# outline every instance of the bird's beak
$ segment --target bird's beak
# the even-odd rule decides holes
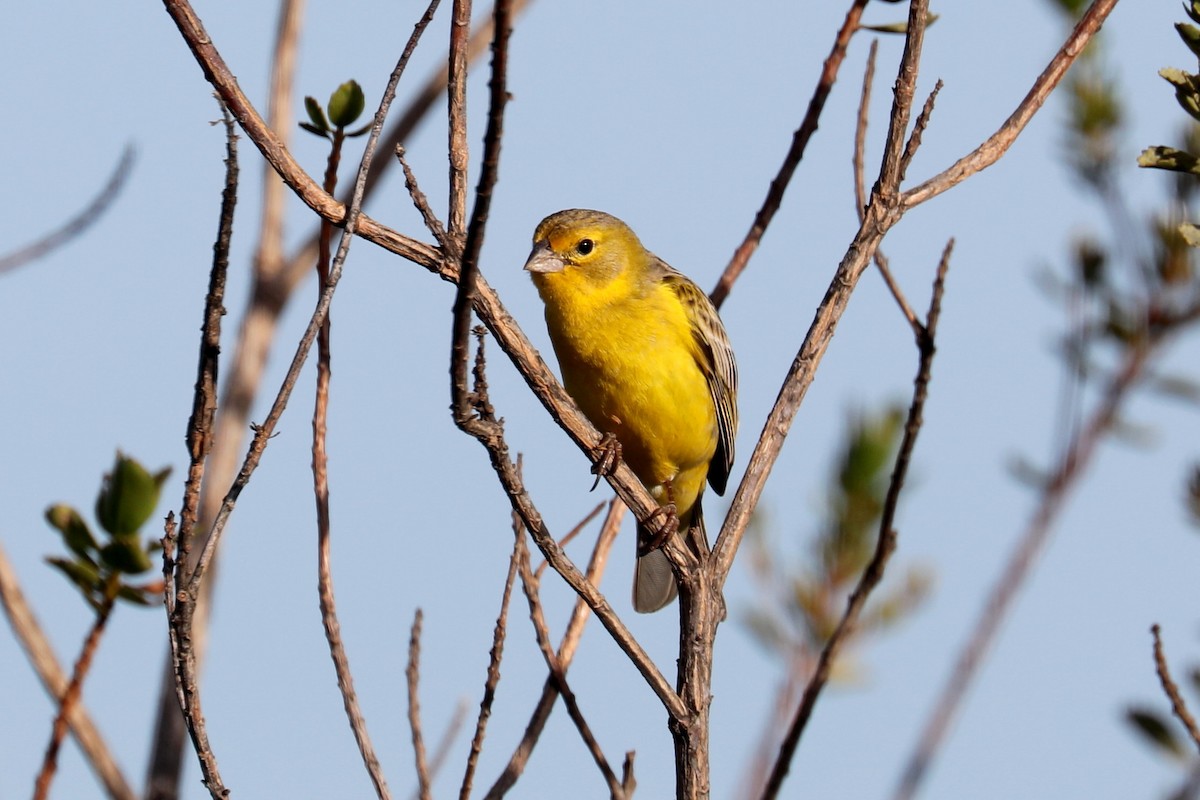
[[[542,241],[535,245],[524,267],[526,271],[533,273],[552,273],[562,271],[566,265],[564,261],[552,251],[547,241]]]

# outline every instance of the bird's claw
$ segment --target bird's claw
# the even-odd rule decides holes
[[[659,507],[649,514],[643,524],[643,528],[652,535],[639,543],[638,556],[641,557],[662,548],[679,529],[679,521],[674,503],[669,503]],[[654,521],[662,518],[658,525],[658,530],[654,530]]]
[[[597,458],[591,468],[591,473],[597,477],[590,491],[594,491],[603,477],[611,476],[615,471],[622,457],[622,447],[615,435],[610,432],[603,434],[602,438],[596,449]]]

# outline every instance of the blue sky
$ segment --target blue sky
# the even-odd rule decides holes
[[[129,141],[139,158],[124,195],[91,232],[44,260],[2,277],[0,323],[5,445],[0,450],[0,538],[63,661],[70,661],[90,620],[72,590],[40,560],[59,545],[41,515],[56,500],[88,509],[116,448],[181,477],[198,333],[222,176],[223,137],[207,84],[159,3],[17,3],[0,33],[9,209],[0,221],[0,251],[20,246],[87,202]],[[1032,508],[1033,494],[1008,475],[1016,455],[1044,463],[1050,452],[1061,369],[1052,351],[1063,320],[1034,284],[1037,271],[1064,263],[1073,235],[1104,223],[1062,168],[1064,108],[1053,100],[999,165],[911,213],[884,243],[902,285],[920,308],[945,239],[956,237],[930,402],[900,518],[896,569],[922,564],[938,577],[932,596],[912,621],[859,654],[862,677],[822,698],[783,795],[879,797],[890,791],[962,639]],[[757,0],[741,4],[534,2],[513,34],[505,151],[481,268],[528,335],[549,354],[539,301],[522,267],[536,221],[562,207],[599,207],[625,219],[657,254],[710,288],[747,228],[800,120],[844,5]],[[451,286],[363,242],[355,244],[333,307],[334,369],[329,438],[335,575],[346,643],[375,743],[397,797],[414,785],[402,681],[409,626],[416,606],[425,612],[423,705],[427,734],[435,738],[458,703],[477,704],[511,544],[508,507],[479,446],[454,428],[446,408]],[[1183,517],[1183,470],[1198,457],[1195,411],[1143,396],[1126,413],[1158,433],[1148,448],[1110,442],[1069,506],[925,786],[925,798],[1160,797],[1178,775],[1127,733],[1119,717],[1130,701],[1161,701],[1150,657],[1149,624],[1161,622],[1174,666],[1196,663],[1199,539]],[[309,447],[311,367],[239,506],[225,540],[204,695],[211,736],[228,786],[243,797],[365,797],[371,791],[344,721],[317,613]],[[869,36],[858,35],[808,153],[758,254],[721,312],[739,359],[741,420],[735,481],[855,224],[850,169],[853,118]],[[821,489],[848,412],[908,398],[916,357],[907,327],[875,274],[857,290],[763,497],[763,518],[791,553],[801,553],[819,524]],[[910,177],[921,181],[975,146],[1008,115],[1060,42],[1060,24],[1042,0],[948,5],[927,37],[919,91],[947,82]],[[610,759],[636,749],[639,797],[668,796],[672,754],[663,711],[631,666],[593,623],[571,670],[573,688]],[[132,782],[141,786],[166,632],[162,613],[122,608],[101,648],[84,697]],[[374,103],[423,4],[310,3],[297,91],[322,97],[353,76]],[[779,669],[735,620],[754,597],[745,565],[735,567],[727,593],[733,615],[718,639],[713,712],[713,795],[734,797],[770,706]],[[1129,101],[1126,155],[1171,138],[1180,120],[1157,69],[1189,62],[1170,25],[1182,15],[1175,4],[1125,1],[1105,28],[1115,74]],[[598,501],[584,461],[494,349],[489,378],[514,451],[523,452],[530,491],[555,532],[564,532]],[[33,780],[54,711],[14,642],[1,635],[0,798],[24,796]],[[515,604],[502,684],[477,783],[490,783],[516,740],[545,674],[521,607]],[[264,99],[274,20],[274,3],[197,4],[210,34],[251,98]],[[604,796],[590,759],[559,708],[514,797]],[[634,548],[628,523],[602,587],[665,672],[672,671],[677,623],[673,613],[636,617],[627,600]],[[256,151],[243,139],[243,180],[227,307],[227,354],[245,298],[262,174]],[[407,143],[411,161],[436,209],[445,207],[444,121],[434,116]],[[308,283],[286,313],[265,386],[277,387],[316,293]],[[422,239],[428,238],[394,175],[367,207],[372,216]],[[900,39],[882,38],[868,164],[876,164]],[[443,59],[448,4],[415,56],[405,83],[413,88]],[[73,746],[66,749],[55,797],[95,797],[97,789]],[[1149,209],[1163,186],[1159,175],[1132,174],[1125,185],[1135,208]],[[556,637],[571,604],[563,586],[548,578],[544,592]],[[483,136],[486,72],[471,80],[473,146]],[[446,796],[459,781],[467,740],[461,736],[436,792]],[[295,157],[315,174],[324,166],[321,143],[300,135]],[[1195,340],[1177,346],[1168,363],[1185,370],[1200,356]],[[305,238],[312,221],[292,202],[288,239]],[[899,6],[872,4],[869,22],[895,21]],[[189,765],[187,798],[207,796]],[[171,483],[162,508],[178,508],[180,483]]]

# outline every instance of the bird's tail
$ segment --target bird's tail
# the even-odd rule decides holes
[[[633,608],[640,613],[652,613],[662,609],[676,598],[678,590],[676,580],[669,561],[661,548],[657,548],[637,558],[633,583]],[[691,528],[698,528],[699,536],[706,541],[703,517],[699,498],[686,517],[680,519],[680,527],[677,535],[683,535]],[[639,524],[637,530],[639,549],[642,543],[652,540],[654,535]]]

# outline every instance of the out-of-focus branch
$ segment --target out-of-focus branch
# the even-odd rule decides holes
[[[0,546],[0,602],[16,636],[47,693],[60,704],[67,688],[68,679],[57,659],[46,636],[25,599],[15,572],[4,550]],[[83,704],[79,702],[72,705],[66,718],[71,730],[86,760],[105,788],[107,796],[115,800],[135,800],[136,795],[128,783]]]
[[[264,164],[263,198],[259,242],[254,259],[250,301],[241,326],[229,375],[214,422],[210,420],[205,468],[209,479],[200,485],[198,528],[206,533],[225,488],[232,482],[236,467],[237,451],[242,447],[252,399],[261,380],[270,343],[284,299],[266,288],[275,284],[282,269],[284,185],[269,166]],[[179,794],[186,730],[174,688],[175,673],[169,652],[164,666],[146,782],[146,800],[176,800]],[[303,0],[282,0],[277,24],[268,103],[268,124],[286,146],[293,129],[291,98],[303,11]],[[192,635],[198,664],[203,662],[215,572],[202,589],[192,621]]]
[[[1019,588],[1023,585],[1032,565],[1043,548],[1069,493],[1079,482],[1090,463],[1097,445],[1118,418],[1118,412],[1129,392],[1143,374],[1155,345],[1147,343],[1129,349],[1118,371],[1107,386],[1101,403],[1073,436],[1040,496],[1037,507],[1001,575],[988,595],[984,608],[960,654],[901,776],[893,800],[907,800],[914,796],[941,744],[985,656],[989,650]]]
[[[430,787],[431,782],[429,765],[427,760],[422,729],[419,698],[420,656],[420,641],[423,617],[421,609],[417,608],[410,634],[408,658],[406,669],[406,681],[408,696],[408,714],[418,780],[418,800],[431,800]]]
[[[82,211],[58,228],[32,243],[6,255],[0,255],[0,274],[17,268],[33,261],[64,245],[84,232],[93,224],[113,205],[131,172],[135,159],[135,152],[132,145],[126,145],[114,169],[104,187]]]

